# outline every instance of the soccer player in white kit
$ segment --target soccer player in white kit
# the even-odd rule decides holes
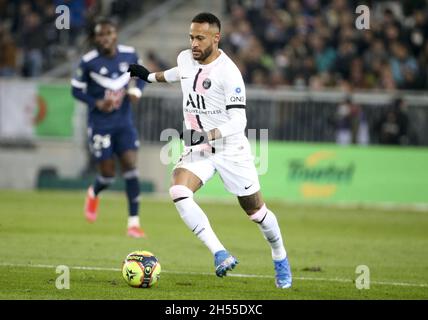
[[[176,67],[162,72],[151,73],[141,65],[130,65],[129,70],[132,76],[137,76],[148,82],[181,82],[183,97],[184,130],[182,136],[185,146],[184,152],[173,170],[171,186],[169,192],[182,219],[189,228],[208,248],[213,253],[217,277],[223,277],[238,264],[238,260],[226,250],[215,234],[206,215],[193,199],[194,193],[218,171],[226,189],[238,197],[239,203],[251,220],[255,222],[270,245],[275,269],[275,285],[280,288],[290,288],[292,283],[292,275],[280,230],[275,214],[268,209],[262,198],[258,177],[248,141],[244,132],[247,122],[245,109],[246,105],[245,86],[240,71],[234,63],[218,46],[220,39],[220,31],[221,25],[219,19],[211,13],[200,13],[193,18],[190,28],[190,37],[191,49],[185,50],[178,55]]]

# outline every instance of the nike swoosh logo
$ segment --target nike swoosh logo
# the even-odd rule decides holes
[[[181,77],[181,79],[188,79],[190,77]]]
[[[246,186],[244,188],[245,190],[249,189],[253,184],[250,184],[252,185]]]

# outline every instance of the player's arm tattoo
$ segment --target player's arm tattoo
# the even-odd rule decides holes
[[[167,82],[165,78],[164,73],[162,70],[161,72],[157,72],[155,73],[155,77],[158,83],[159,82]]]

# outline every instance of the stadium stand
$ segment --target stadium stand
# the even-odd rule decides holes
[[[143,10],[155,5],[155,1],[110,0],[106,1],[89,0],[0,0],[0,77],[20,76],[25,77],[39,77],[46,71],[68,60],[74,59],[76,55],[89,46],[88,35],[96,17],[103,15],[109,16],[116,20],[120,26],[130,23],[140,16]],[[54,10],[60,5],[67,5],[70,10],[70,31],[58,30],[55,26],[55,21],[58,15]]]
[[[67,82],[79,56],[85,52],[89,44],[86,37],[96,16],[103,15],[116,17],[121,30],[134,25],[133,31],[120,39],[137,49],[149,69],[153,71],[163,70],[173,66],[178,52],[187,46],[188,17],[201,10],[202,4],[220,15],[223,25],[221,47],[239,65],[249,89],[267,89],[262,93],[249,94],[249,105],[258,107],[249,109],[249,128],[270,128],[270,138],[280,140],[374,144],[428,145],[425,100],[408,94],[400,105],[397,101],[409,90],[419,90],[421,94],[428,88],[428,40],[427,0],[417,0],[408,2],[390,1],[365,1],[371,9],[370,30],[355,29],[355,7],[363,2],[340,0],[289,0],[228,0],[215,2],[194,0],[178,1],[159,18],[159,14],[144,24],[136,22],[153,8],[174,1],[64,0],[0,0],[0,77],[32,77],[41,81],[38,76],[68,64],[60,73]],[[136,110],[142,141],[159,141],[159,133],[166,127],[179,127],[177,106],[179,95],[168,101],[164,93],[153,93],[150,88],[143,99],[144,108]],[[71,30],[58,32],[54,27],[55,5],[68,4],[72,13]],[[362,90],[381,93],[360,100],[357,93]]]
[[[275,0],[254,1],[226,0],[224,8],[225,25],[223,34],[222,47],[238,63],[247,83],[270,88],[285,85],[318,90],[328,87],[363,89],[388,89],[421,90],[428,88],[428,25],[426,1],[397,2],[373,2],[370,29],[360,32],[354,26],[356,15],[353,9],[361,2],[341,0],[328,1],[318,0],[293,1]],[[131,22],[141,14],[144,6],[152,1],[44,0],[40,1],[30,0],[11,1],[0,0],[0,76],[15,76],[34,77],[74,56],[76,48],[85,47],[86,34],[96,16],[103,14],[115,17],[120,25]],[[69,5],[71,13],[71,31],[66,33],[54,29],[55,7],[61,4]],[[170,59],[164,62],[151,51],[146,54],[150,62],[163,67],[175,63]],[[178,44],[176,50],[167,50],[173,54],[179,49]],[[173,38],[165,43],[177,43]]]
[[[307,87],[318,90],[327,87],[350,87],[360,89],[409,89],[422,90],[428,88],[427,72],[428,52],[428,26],[426,1],[387,2],[379,1],[366,1],[371,10],[370,30],[359,31],[355,26],[355,8],[365,2],[344,0],[324,1],[320,0],[290,1],[280,0],[250,1],[228,0],[226,10],[229,17],[229,23],[226,27],[222,45],[238,62],[247,82],[271,88],[282,85],[290,85],[298,87]]]

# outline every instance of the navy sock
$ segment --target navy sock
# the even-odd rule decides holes
[[[139,200],[140,190],[139,181],[138,177],[138,173],[136,170],[132,170],[125,173],[124,174],[126,189],[126,193],[128,201],[128,210],[129,216],[138,216],[139,212],[139,206],[140,198]]]
[[[96,179],[93,185],[93,190],[95,195],[97,195],[103,190],[107,188],[113,183],[114,179],[113,177],[106,177],[99,175]]]

